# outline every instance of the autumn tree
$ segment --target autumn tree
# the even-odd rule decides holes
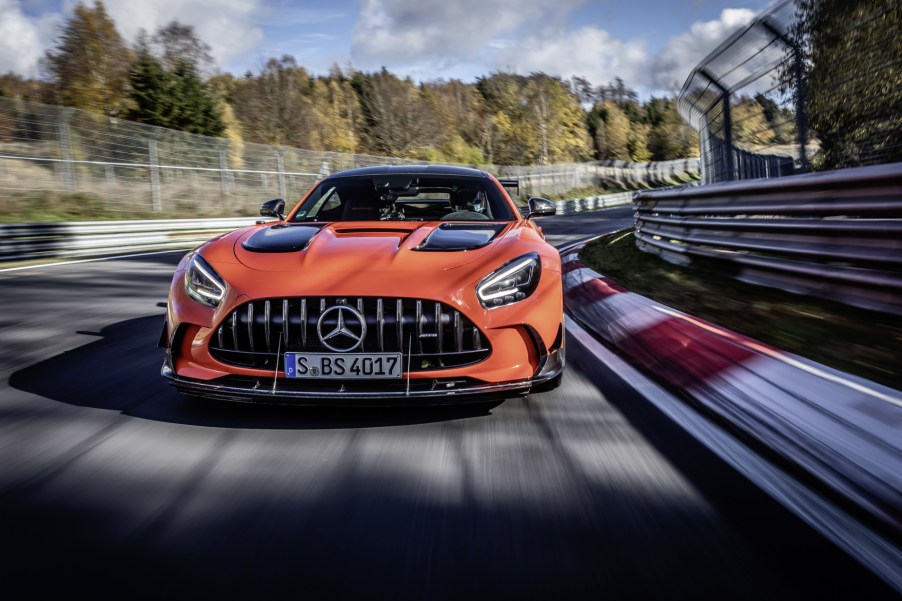
[[[9,71],[8,73],[0,75],[0,97],[6,97],[21,100],[42,101],[48,93],[48,87],[46,83],[35,79],[26,79],[19,75]]]
[[[311,126],[311,104],[307,93],[313,84],[311,77],[305,69],[299,66],[293,56],[285,55],[278,59],[269,59],[258,76],[247,73],[234,92],[234,107],[236,115],[243,125],[244,135],[247,140],[266,144],[289,145],[313,149],[319,149],[318,133]]]
[[[647,124],[641,123],[632,123],[628,135],[627,144],[628,154],[631,161],[636,162],[648,162],[651,158],[651,154],[648,148],[648,139],[650,128]]]
[[[352,153],[356,151],[359,141],[357,132],[361,113],[359,100],[349,80],[339,68],[333,67],[327,77],[315,78],[311,92],[312,104],[316,122],[320,132],[321,145],[324,150]]]
[[[647,120],[651,128],[648,135],[648,147],[652,160],[663,161],[689,157],[698,156],[699,148],[698,133],[683,120],[678,111],[675,99],[653,98],[646,105]]]
[[[185,62],[192,65],[196,71],[204,77],[212,76],[215,69],[215,64],[211,52],[211,47],[197,36],[192,26],[174,20],[156,30],[150,42],[161,62],[168,70],[175,70],[179,63]]]
[[[743,97],[732,105],[731,110],[733,139],[735,144],[754,149],[774,142],[775,137],[765,116],[761,104],[747,97]]]
[[[764,117],[774,136],[774,142],[778,144],[790,144],[796,141],[797,137],[794,110],[790,107],[781,107],[772,99],[761,93],[754,95],[754,100],[761,106]]]
[[[501,72],[496,72],[488,76],[477,79],[476,86],[485,102],[488,121],[487,143],[484,151],[489,162],[501,164],[526,164],[532,161],[529,157],[536,157],[539,142],[534,128],[523,128],[527,118],[522,93],[528,82],[527,78],[521,75]]]
[[[590,129],[596,148],[596,155],[599,159],[618,160],[630,160],[630,122],[626,115],[614,101],[608,101],[602,104],[595,104],[588,118]]]
[[[440,80],[423,84],[423,89],[442,121],[442,127],[445,132],[437,142],[435,156],[440,160],[467,164],[478,165],[486,161],[486,150],[490,137],[491,121],[486,114],[486,104],[475,85],[456,80],[445,81]]]
[[[47,72],[54,92],[54,99],[57,103],[111,116],[120,115],[126,111],[128,104],[127,87],[131,53],[123,41],[102,2],[97,1],[92,8],[79,3],[75,8],[72,16],[63,27],[56,47],[46,52],[43,65]]]
[[[585,126],[584,115],[578,99],[561,79],[539,73],[531,75],[524,92],[529,112],[534,116],[535,125],[538,129],[539,147],[538,163],[543,164],[558,162],[572,162],[584,160],[588,157],[588,134]]]
[[[360,101],[362,116],[362,140],[368,151],[399,156],[412,156],[417,149],[431,146],[441,133],[440,121],[437,117],[434,103],[430,102],[425,93],[409,79],[402,79],[384,69],[373,74],[355,73],[352,82]]]

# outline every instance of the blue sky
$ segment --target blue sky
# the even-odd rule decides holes
[[[282,0],[107,0],[106,6],[126,40],[132,41],[141,27],[150,31],[174,19],[192,26],[211,47],[219,69],[239,74],[249,70],[257,72],[267,58],[290,54],[313,73],[324,73],[334,64],[370,71],[382,68],[420,80],[460,78],[468,82],[499,69],[525,73],[541,71],[564,77],[584,76],[597,85],[620,77],[644,94],[672,91],[682,83],[693,66],[721,40],[770,4],[764,0],[336,0],[318,2]],[[0,72],[12,71],[29,76],[38,76],[37,62],[77,3],[72,0],[0,0]]]

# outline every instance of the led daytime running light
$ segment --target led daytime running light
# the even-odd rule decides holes
[[[206,270],[200,262],[195,262],[195,268],[199,270],[210,282],[218,291],[218,293],[212,293],[198,287],[195,291],[202,295],[215,300],[221,300],[224,294],[225,290],[216,280],[216,278]]]
[[[502,281],[520,270],[524,267],[535,262],[532,258],[524,258],[516,263],[508,269],[496,275],[490,277],[489,279],[479,286],[478,292],[482,300],[487,301],[502,297],[511,293],[510,289],[506,289],[492,293],[485,294],[484,290]]]
[[[218,306],[225,294],[226,288],[222,279],[200,256],[195,254],[190,260],[186,271],[185,278],[186,291],[190,297],[200,303],[210,306]]]
[[[526,298],[536,289],[541,269],[540,257],[535,253],[531,253],[513,260],[485,278],[477,285],[476,290],[477,297],[482,305],[489,309],[512,304]]]

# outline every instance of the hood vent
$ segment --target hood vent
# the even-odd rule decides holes
[[[432,233],[418,246],[413,250],[422,251],[461,251],[474,250],[486,246],[505,228],[505,224],[480,224],[458,223],[446,223],[434,229]]]
[[[261,229],[249,237],[242,245],[245,250],[266,253],[278,253],[297,252],[306,248],[310,241],[320,230],[322,226],[277,224],[273,226]]]

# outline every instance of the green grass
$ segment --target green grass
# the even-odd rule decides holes
[[[583,262],[632,291],[689,314],[785,350],[852,374],[902,390],[902,316],[864,310],[827,300],[792,294],[775,289],[747,284],[702,268],[674,266],[655,255],[638,250],[632,231],[605,236],[587,245],[579,255]]]

